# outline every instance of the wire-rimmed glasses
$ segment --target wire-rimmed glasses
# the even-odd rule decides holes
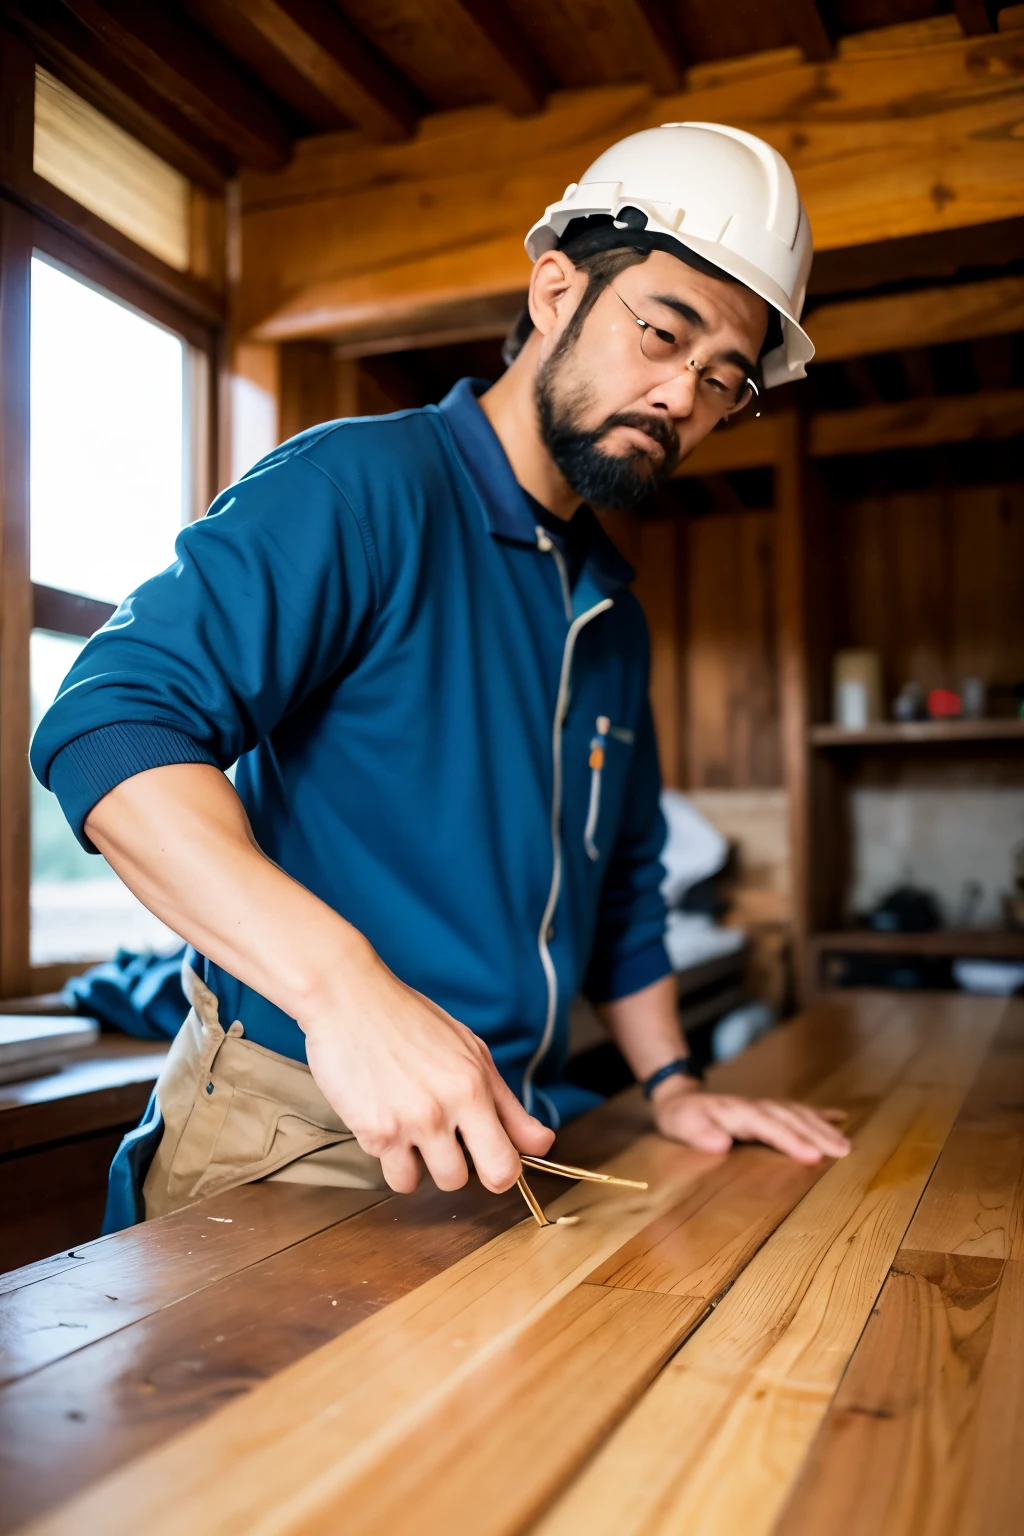
[[[640,328],[640,348],[648,361],[660,366],[667,363],[676,365],[680,371],[689,370],[696,375],[698,392],[710,408],[722,417],[733,417],[761,394],[754,380],[729,363],[699,367],[694,362],[692,352],[696,338],[692,330],[681,319],[679,332],[669,331],[641,318],[616,289],[612,289]]]

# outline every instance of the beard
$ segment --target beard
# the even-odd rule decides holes
[[[560,348],[541,369],[536,381],[536,400],[540,430],[544,444],[566,481],[583,500],[607,511],[627,511],[637,506],[672,473],[680,459],[681,449],[676,430],[665,417],[625,411],[610,415],[593,430],[581,426],[590,398],[586,385],[560,398],[557,384],[563,354]],[[601,441],[617,425],[642,430],[663,448],[664,457],[657,466],[648,454],[638,447],[619,457],[601,450]]]

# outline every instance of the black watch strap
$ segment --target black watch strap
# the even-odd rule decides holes
[[[645,1097],[650,1098],[654,1090],[664,1081],[673,1075],[681,1075],[699,1081],[703,1081],[703,1073],[690,1056],[676,1058],[656,1071],[643,1081],[642,1088]]]

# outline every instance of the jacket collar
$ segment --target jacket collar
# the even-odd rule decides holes
[[[485,381],[463,378],[452,389],[439,406],[481,504],[491,535],[536,549],[537,537],[533,512],[513,472],[503,448],[486,415],[478,404],[478,396],[491,386]],[[586,507],[589,541],[585,571],[602,595],[631,582],[636,574],[632,566],[621,556],[590,509]]]

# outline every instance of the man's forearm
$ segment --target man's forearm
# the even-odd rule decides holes
[[[675,976],[670,974],[635,993],[601,1005],[597,1012],[638,1080],[642,1081],[670,1062],[689,1053],[678,1019]]]
[[[207,957],[301,1022],[339,973],[375,963],[374,951],[356,929],[265,857],[255,842],[244,808],[226,777],[213,766],[183,763],[149,770],[122,782],[99,802],[86,820],[85,831],[123,881],[153,913]]]

